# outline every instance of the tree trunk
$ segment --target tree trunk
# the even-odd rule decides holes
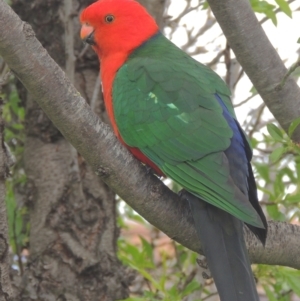
[[[128,288],[134,276],[130,270],[121,265],[116,256],[116,242],[119,232],[116,225],[115,194],[94,173],[84,160],[64,138],[28,93],[20,86],[19,91],[26,105],[26,140],[24,154],[24,162],[27,179],[27,203],[30,213],[30,255],[29,264],[22,277],[22,281],[18,288],[18,300],[114,300],[127,298],[129,292]],[[88,48],[84,48],[79,38],[79,30],[78,15],[81,10],[94,1],[86,0],[80,1],[66,0],[62,1],[54,0],[45,1],[33,0],[13,0],[13,7],[23,20],[31,24],[38,38],[52,57],[66,72],[70,79],[96,112],[105,120],[104,108],[100,93],[99,78],[99,65],[96,55]],[[162,16],[164,1],[152,1],[151,6],[155,9],[154,13]]]
[[[115,194],[96,176],[77,152],[65,139],[26,91],[21,91],[26,105],[26,140],[24,152],[24,162],[27,179],[27,204],[30,210],[30,255],[29,264],[22,278],[22,283],[19,287],[18,300],[113,300],[126,298],[129,292],[128,287],[132,279],[133,273],[120,264],[116,255],[116,242],[119,232],[116,225]],[[83,46],[78,37],[79,29],[78,17],[79,11],[93,1],[66,1],[13,0],[13,7],[23,20],[31,24],[38,38],[57,63],[63,68],[89,103],[94,93],[95,82],[99,81],[98,74],[99,65],[96,55],[90,50],[82,52]],[[96,100],[97,111],[102,112],[103,108],[99,94]]]

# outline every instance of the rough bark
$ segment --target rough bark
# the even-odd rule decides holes
[[[84,160],[64,138],[36,103],[34,96],[23,91],[23,100],[26,104],[26,140],[24,150],[24,166],[28,181],[27,186],[27,203],[30,214],[30,253],[29,264],[18,287],[18,300],[114,300],[127,298],[129,291],[128,287],[132,279],[132,273],[118,262],[116,251],[116,244],[118,229],[116,225],[115,194],[91,170]],[[90,102],[94,89],[94,84],[98,78],[98,60],[92,51],[86,51],[80,56],[82,44],[78,37],[79,26],[78,21],[78,13],[82,6],[89,5],[92,1],[78,1],[66,0],[62,1],[14,0],[13,6],[22,18],[32,25],[38,38],[53,58],[66,72],[71,80]],[[101,111],[100,96],[95,99],[95,107]]]
[[[103,124],[72,85],[65,75],[53,61],[35,38],[30,26],[21,22],[18,18],[4,2],[0,0],[0,25],[3,30],[0,34],[0,52],[13,71],[22,82],[28,91],[32,93],[39,104],[61,132],[76,148],[100,177],[116,192],[138,212],[154,225],[163,231],[169,236],[192,250],[199,251],[201,247],[195,234],[187,206],[157,178],[147,173],[144,167],[140,164],[120,145],[107,125]],[[300,268],[300,260],[298,251],[300,246],[299,236],[300,232],[300,227],[278,222],[270,222],[270,231],[266,247],[262,247],[250,233],[246,230],[246,238],[252,261],[256,263],[277,264]],[[9,34],[5,29],[10,28]]]
[[[5,145],[4,144],[4,122],[2,118],[2,100],[0,97],[0,301],[6,301],[13,300],[14,294],[11,283],[10,278],[10,265],[9,250],[8,229],[7,216],[5,200],[6,191],[5,186],[5,181],[8,175],[9,169],[8,162]]]
[[[282,88],[278,88],[287,71],[277,52],[271,44],[253,12],[249,0],[228,0],[224,1],[214,0],[207,0],[228,41],[238,60],[268,107],[282,127],[287,131],[291,122],[300,116],[300,89],[294,80],[290,77]],[[300,125],[293,134],[294,141],[300,143]]]

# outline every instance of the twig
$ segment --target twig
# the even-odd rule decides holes
[[[206,65],[210,67],[211,67],[218,63],[221,57],[224,55],[225,51],[226,50],[223,50],[221,51],[217,54],[213,60],[210,60],[212,61],[206,64]]]
[[[99,96],[100,90],[100,79],[98,75],[95,83],[93,94],[90,102],[90,105],[93,111],[95,112],[96,104],[97,100]]]
[[[241,106],[248,102],[250,100],[257,95],[259,94],[257,92],[253,94],[244,100],[239,103],[234,105],[234,108]]]
[[[262,205],[268,206],[277,205],[280,203],[273,202],[263,201],[258,202]]]
[[[85,45],[82,50],[79,54],[77,58],[77,59],[81,59],[90,48],[90,45],[86,44]]]
[[[258,151],[263,153],[266,154],[270,155],[271,154],[273,150],[269,149],[263,149],[258,147],[254,148]]]
[[[252,129],[250,131],[248,135],[251,139],[253,135],[256,130],[256,129],[260,122],[260,119],[266,106],[264,102],[258,110],[258,112],[257,117]]]
[[[275,88],[276,91],[281,91],[284,86],[288,78],[291,74],[293,72],[299,67],[300,67],[300,59],[290,67],[280,83],[281,84],[278,84]]]
[[[263,17],[265,18],[261,19],[259,23],[262,25],[264,23],[270,19],[270,18],[266,16],[267,17]],[[276,15],[278,12],[282,12],[281,8],[277,8],[274,12]],[[295,1],[296,0],[289,0],[288,3],[289,4]]]
[[[74,43],[74,33],[73,18],[74,14],[72,10],[73,9],[72,0],[64,0],[64,12],[65,34],[65,47],[66,59],[66,63],[65,70],[66,68],[66,73],[71,82],[74,83],[75,69],[75,64]]]
[[[229,87],[230,85],[230,79],[231,59],[230,46],[227,40],[226,43],[226,47],[224,51],[224,57],[226,68],[226,72],[225,81]]]
[[[209,298],[218,294],[218,292],[213,292],[215,293],[212,293],[203,298],[202,297],[202,301],[209,299]]]
[[[149,280],[147,278],[143,277],[144,280],[150,292],[153,292],[153,288],[152,290],[151,284]]]
[[[193,269],[187,276],[183,285],[181,289],[183,291],[187,286],[195,277],[197,273],[197,269]]]
[[[210,15],[210,11],[208,11],[208,14],[206,22],[198,31],[193,37],[192,33],[194,29],[194,28],[189,31],[190,30],[187,30],[188,40],[188,42],[180,48],[185,51],[196,42],[198,38],[202,35],[208,30],[216,23],[216,19],[214,18]]]
[[[202,5],[204,4],[204,1],[199,2],[197,6],[193,7],[191,7],[189,6],[191,1],[189,0],[187,3],[186,7],[185,8],[175,19],[169,21],[172,22],[178,22],[183,17],[189,13],[197,9]]]
[[[244,71],[245,70],[241,69],[237,78],[234,84],[233,83],[233,88],[232,88],[234,91],[238,83],[242,77],[244,73]]]

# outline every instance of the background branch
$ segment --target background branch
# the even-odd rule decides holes
[[[223,1],[215,0],[207,0],[227,39],[239,62],[272,113],[286,132],[291,122],[300,116],[300,90],[297,84],[292,78],[288,78],[283,88],[279,90],[275,88],[282,80],[287,72],[285,67],[277,52],[271,44],[253,12],[249,0],[238,0],[240,1],[230,0]],[[300,142],[300,127],[298,126],[293,136],[295,142]]]
[[[71,82],[74,83],[75,67],[74,41],[74,26],[73,17],[74,19],[73,12],[73,5],[72,0],[65,0],[64,3],[64,10],[62,13],[62,18],[64,22],[65,26],[65,45],[66,63],[65,70],[66,68],[66,73]]]

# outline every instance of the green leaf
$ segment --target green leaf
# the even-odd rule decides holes
[[[290,286],[296,295],[300,296],[300,292],[299,281],[300,281],[299,277],[297,277],[290,276],[287,281]]]
[[[298,204],[300,201],[300,195],[298,194],[287,194],[287,195],[284,201],[291,203],[293,203]]]
[[[281,142],[283,139],[283,132],[274,124],[267,124],[267,129],[271,137],[276,141]]]
[[[296,294],[299,296],[300,296],[300,285],[299,287],[300,279],[300,271],[293,270],[288,268],[282,268],[281,270],[281,274],[285,276],[284,277],[288,285],[294,292]]]
[[[287,283],[294,292],[296,294],[299,296],[300,296],[300,285],[299,287],[300,279],[300,275],[299,271],[296,271],[288,269],[284,269],[283,271],[282,269],[282,273],[285,277],[285,281],[286,279]]]
[[[192,293],[197,290],[200,290],[201,288],[201,286],[198,281],[194,280],[190,282],[185,288],[182,293],[183,293],[183,296],[186,296]]]
[[[300,36],[297,41],[298,44],[300,44]]]
[[[257,94],[257,91],[255,87],[253,85],[249,92],[252,94]]]
[[[280,147],[276,148],[270,155],[270,158],[271,162],[275,163],[276,162],[279,160],[286,151],[286,147]]]
[[[282,11],[283,12],[291,18],[292,18],[292,12],[287,1],[283,0],[275,0],[278,5]]]
[[[285,191],[286,187],[286,185],[283,181],[282,174],[281,176],[281,171],[278,172],[275,178],[274,187],[274,193],[276,197],[275,199],[276,201],[276,199],[281,201],[281,200],[284,196]]]
[[[144,296],[143,301],[157,301],[158,299],[156,297],[157,294],[154,292],[148,291],[144,291]]]
[[[269,17],[274,25],[277,26],[277,19],[276,14],[272,11],[268,11],[264,13],[267,15],[265,16]]]
[[[140,236],[141,241],[142,243],[143,249],[143,253],[145,254],[144,258],[146,261],[150,261],[151,263],[152,265],[153,263],[153,268],[155,267],[153,261],[153,248],[151,244],[146,240],[142,237]]]
[[[277,25],[277,18],[275,12],[274,13],[275,6],[270,4],[266,1],[255,0],[251,0],[251,5],[253,10],[256,12],[265,14],[268,18],[270,18],[275,26]]]
[[[270,301],[278,301],[277,296],[271,291],[267,285],[264,285],[263,287],[269,300]]]
[[[139,223],[144,225],[145,223],[146,225],[145,219],[141,216],[137,214],[132,214],[130,215],[130,219],[131,219]]]
[[[259,190],[268,195],[270,199],[271,197],[273,200],[273,195],[272,191],[260,186],[258,186]]]
[[[204,10],[208,8],[209,6],[208,2],[206,1],[205,1],[202,6],[202,10]]]
[[[290,138],[300,123],[300,117],[292,121],[289,127],[288,131],[288,135]]]
[[[293,171],[288,167],[284,167],[282,170],[283,177],[284,176],[286,175],[291,181],[291,182],[296,184],[299,182],[297,182],[298,180],[295,175]]]
[[[176,284],[172,286],[171,289],[170,289],[167,291],[168,295],[170,298],[170,300],[181,300],[178,290],[178,288]]]
[[[284,221],[285,220],[285,216],[279,211],[278,205],[269,205],[267,206],[266,207],[267,211],[269,215],[272,219],[280,221]]]
[[[259,142],[256,138],[252,137],[251,136],[250,143],[251,146],[253,150],[254,149],[258,146]]]
[[[182,265],[187,259],[188,255],[188,253],[186,252],[182,252],[179,257],[179,260]]]
[[[270,168],[269,165],[265,164],[255,164],[255,167],[259,175],[267,182],[271,181],[270,180],[269,173]]]

